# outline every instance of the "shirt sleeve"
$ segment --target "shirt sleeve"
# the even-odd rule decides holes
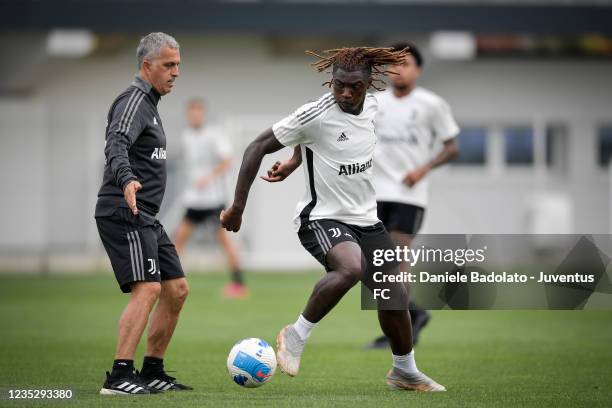
[[[311,142],[311,133],[309,130],[318,120],[319,116],[316,114],[319,110],[317,103],[312,102],[302,106],[290,115],[275,123],[272,127],[272,131],[279,142],[285,146],[289,147],[293,147],[300,144],[305,144]]]
[[[440,98],[435,105],[435,113],[433,117],[433,128],[436,135],[442,142],[449,140],[455,137],[459,134],[460,129],[453,116],[449,104]]]
[[[116,185],[123,190],[128,183],[133,180],[137,180],[131,169],[128,152],[131,146],[135,143],[145,126],[145,121],[142,112],[142,102],[146,95],[135,88],[133,92],[120,99],[111,109],[108,120],[109,120],[106,132],[106,136],[105,157],[115,179]]]

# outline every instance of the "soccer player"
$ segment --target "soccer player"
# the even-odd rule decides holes
[[[306,194],[298,205],[295,223],[301,243],[328,271],[315,286],[304,310],[295,323],[284,327],[277,337],[277,360],[282,371],[291,376],[297,375],[305,344],[312,330],[356,283],[371,282],[373,250],[378,249],[392,249],[393,243],[376,214],[375,192],[372,183],[372,162],[376,140],[374,121],[377,109],[376,98],[366,92],[376,79],[372,74],[381,73],[380,67],[391,64],[401,63],[406,55],[405,51],[395,52],[387,48],[359,48],[330,49],[325,57],[316,55],[320,60],[314,65],[320,72],[332,67],[331,91],[315,102],[308,103],[261,134],[246,149],[238,178],[233,204],[221,213],[221,223],[227,230],[239,231],[250,187],[265,155],[279,150],[285,146],[294,146],[294,159],[301,154],[305,159]],[[394,365],[387,375],[387,383],[391,388],[424,391],[445,391],[444,387],[423,374],[417,369],[412,348],[410,318],[407,310],[384,310],[379,307],[378,316],[382,330],[390,339]],[[400,284],[400,295],[406,296],[406,289]]]
[[[231,167],[231,146],[222,128],[206,121],[206,108],[203,100],[195,99],[188,102],[187,113],[188,128],[184,130],[182,137],[184,163],[186,168],[187,187],[183,196],[184,205],[188,208],[175,234],[175,244],[178,252],[181,256],[184,248],[192,233],[195,226],[209,221],[215,224],[217,238],[227,257],[230,266],[232,270],[231,281],[224,289],[224,296],[231,298],[243,298],[248,295],[239,262],[238,252],[227,233],[219,224],[219,215],[226,201],[223,177]]]
[[[424,88],[417,86],[416,82],[420,75],[423,64],[422,55],[416,46],[406,43],[393,45],[394,50],[409,49],[409,54],[405,59],[404,63],[390,68],[392,88],[376,94],[379,106],[376,122],[376,130],[378,141],[374,156],[374,172],[373,181],[377,198],[378,216],[389,232],[396,246],[409,247],[422,224],[427,204],[428,186],[427,174],[433,169],[446,163],[458,155],[458,150],[455,138],[459,132],[459,128],[452,115],[449,105],[439,96]],[[429,314],[414,303],[409,303],[413,332],[413,342],[417,343],[420,331],[430,320]],[[385,348],[389,346],[389,339],[383,335],[371,342],[367,348]],[[442,143],[442,148],[434,157],[433,150],[437,140]],[[403,261],[400,265],[400,271],[407,271],[409,265]]]
[[[137,55],[139,71],[133,83],[114,100],[108,113],[106,130],[105,163],[102,185],[99,191],[95,212],[96,221],[100,237],[111,262],[115,276],[122,292],[130,294],[130,298],[120,318],[116,351],[112,371],[105,373],[107,377],[99,393],[103,395],[117,395],[122,394],[139,395],[171,390],[184,390],[192,388],[180,383],[164,371],[163,358],[178,321],[179,315],[188,293],[188,285],[175,248],[161,224],[155,217],[160,208],[166,185],[166,138],[157,105],[161,97],[171,92],[179,72],[180,57],[179,45],[173,37],[163,33],[151,33],[142,38],[137,48]],[[140,374],[134,370],[134,354],[145,328],[149,320],[146,354]]]

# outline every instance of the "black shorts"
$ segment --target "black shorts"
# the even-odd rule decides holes
[[[384,250],[396,248],[381,221],[373,226],[363,227],[346,224],[341,222],[329,219],[323,219],[309,222],[301,227],[298,233],[300,241],[306,250],[326,268],[326,272],[330,270],[327,264],[326,259],[327,253],[336,245],[345,241],[351,241],[357,243],[361,248],[369,269],[374,267],[372,260],[374,250],[380,249]]]
[[[423,207],[407,204],[395,202],[379,201],[377,204],[377,209],[378,217],[382,222],[388,231],[397,231],[412,235],[416,235],[422,226],[425,210]]]
[[[194,224],[198,224],[206,222],[209,220],[215,223],[220,225],[219,217],[222,210],[223,210],[223,206],[215,208],[205,209],[187,208],[184,218]]]
[[[383,275],[397,275],[399,271],[399,263],[394,260],[382,263],[374,262],[381,259],[381,251],[391,250],[395,252],[395,247],[390,236],[381,222],[372,226],[364,227],[346,224],[338,221],[327,219],[323,219],[309,222],[301,226],[298,235],[302,244],[325,268],[328,273],[331,269],[326,260],[328,252],[336,245],[342,242],[349,241],[357,243],[362,250],[362,267],[365,267],[362,278],[362,309],[394,310],[408,310],[407,292],[403,284],[386,282],[382,283],[375,282],[374,275],[379,272]],[[372,291],[376,289],[388,289],[391,295],[389,301],[373,301]]]
[[[131,292],[131,283],[136,282],[158,282],[178,278],[185,276],[181,266],[179,258],[174,245],[158,220],[142,213],[135,215],[127,208],[118,207],[112,216],[96,218],[98,231],[121,289],[125,293]]]

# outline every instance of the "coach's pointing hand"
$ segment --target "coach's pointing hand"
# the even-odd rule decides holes
[[[220,220],[222,227],[229,231],[236,232],[240,230],[242,219],[242,211],[233,206],[225,210],[222,210],[220,217]]]
[[[133,214],[136,215],[138,214],[138,209],[136,203],[136,192],[142,189],[142,185],[138,181],[134,180],[134,181],[129,182],[126,186],[124,190],[124,198]]]

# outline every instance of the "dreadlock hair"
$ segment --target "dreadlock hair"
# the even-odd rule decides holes
[[[363,70],[367,75],[372,77],[368,87],[372,87],[379,91],[383,89],[376,86],[373,82],[378,82],[385,83],[377,76],[382,75],[386,75],[390,72],[381,68],[388,65],[397,65],[403,63],[409,52],[405,49],[399,50],[395,50],[391,47],[386,48],[378,47],[354,47],[352,48],[343,48],[324,50],[322,53],[327,55],[321,55],[307,49],[306,54],[319,58],[319,60],[311,64],[318,72],[322,72],[332,68],[332,74],[338,68],[350,71]],[[327,85],[331,87],[332,83],[330,80],[322,84]]]
[[[407,42],[401,42],[392,45],[392,48],[396,51],[406,49],[410,55],[412,55],[417,65],[420,69],[424,64],[424,60],[422,55],[418,48],[414,44]]]

